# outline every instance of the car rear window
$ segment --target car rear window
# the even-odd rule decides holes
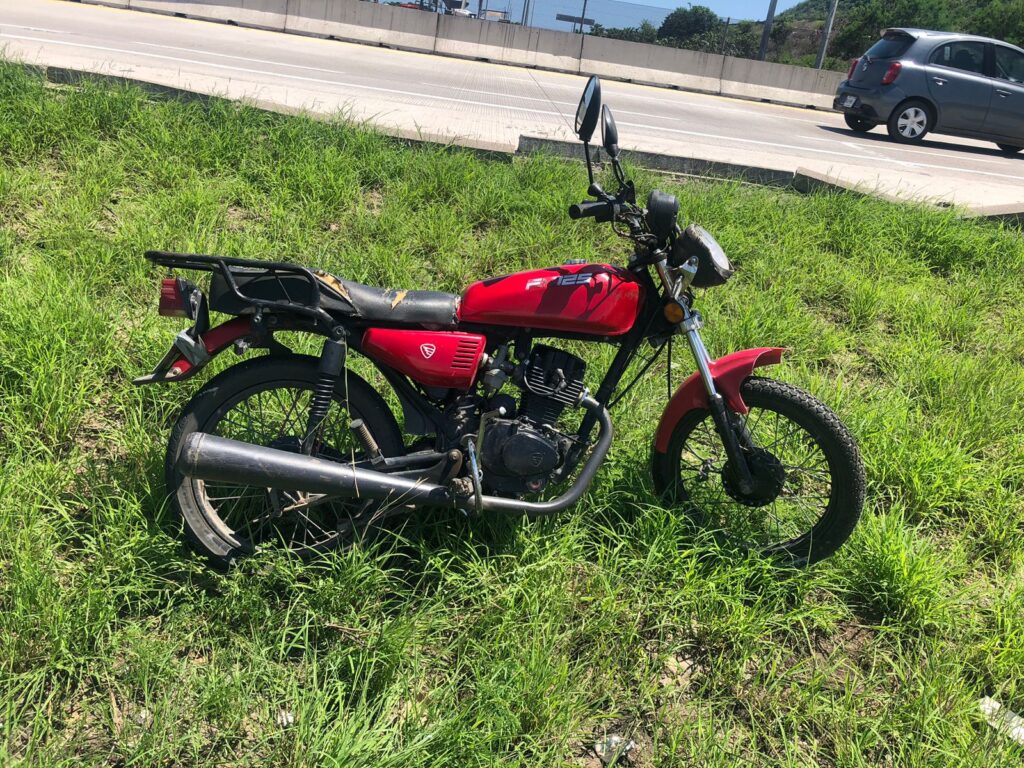
[[[913,42],[913,38],[903,33],[895,32],[888,32],[868,50],[865,55],[873,59],[886,59],[899,57],[906,52]]]

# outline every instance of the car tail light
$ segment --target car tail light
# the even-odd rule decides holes
[[[193,319],[193,311],[191,301],[191,294],[196,288],[187,281],[178,278],[166,278],[162,280],[158,311],[159,315],[169,317],[182,317]]]
[[[900,73],[903,65],[899,62],[892,62],[881,80],[882,85],[890,85],[896,80]]]
[[[852,79],[856,68],[859,63],[859,57],[851,60],[850,66],[847,75],[847,80]]]

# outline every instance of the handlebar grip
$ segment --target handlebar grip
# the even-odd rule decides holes
[[[608,202],[600,201],[586,201],[570,206],[569,215],[572,220],[592,217],[601,222],[612,221],[614,214],[614,206]]]

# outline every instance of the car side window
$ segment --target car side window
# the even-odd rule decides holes
[[[985,50],[984,43],[973,41],[959,41],[945,44],[937,48],[933,53],[930,59],[931,64],[943,66],[980,74],[984,74],[984,68]]]
[[[1024,54],[1014,50],[1000,46],[995,46],[995,76],[1000,79],[1016,83],[1024,83]]]

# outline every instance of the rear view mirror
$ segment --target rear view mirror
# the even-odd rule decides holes
[[[619,152],[617,127],[611,111],[608,106],[602,106],[602,144],[607,153],[613,159],[617,159]]]
[[[596,76],[592,76],[586,85],[577,110],[575,124],[575,129],[578,136],[583,143],[589,143],[597,126],[598,118],[601,112],[601,96],[600,81]]]

